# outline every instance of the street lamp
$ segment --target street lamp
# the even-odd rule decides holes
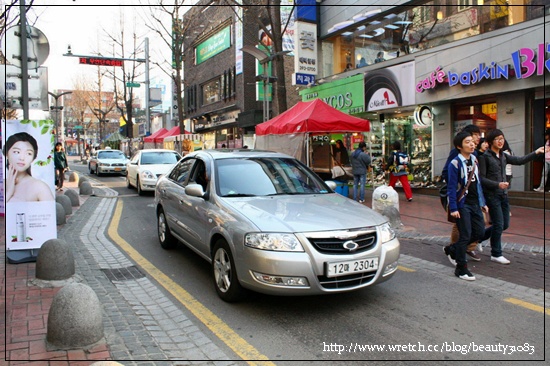
[[[106,119],[106,115],[111,111],[105,111],[96,108],[96,109],[93,110],[95,111],[101,115],[101,117],[99,120],[99,142],[101,145],[102,137],[102,123],[107,121]]]
[[[264,122],[269,120],[269,108],[268,87],[269,83],[274,83],[277,79],[276,77],[270,77],[268,73],[268,63],[277,57],[277,56],[286,54],[292,51],[285,51],[277,52],[273,54],[269,54],[253,46],[249,45],[245,45],[240,50],[251,55],[256,58],[263,68],[263,74],[255,76],[257,81],[263,81],[263,120]]]
[[[59,106],[58,102],[60,97],[64,95],[70,94],[73,92],[71,91],[67,91],[59,94],[55,94],[51,92],[47,93],[55,99],[55,106],[50,106],[50,110],[55,110],[56,114],[56,121],[55,125],[56,127],[56,131],[57,141],[62,143],[64,147],[64,133],[63,131],[64,127],[61,119],[61,125],[60,123],[59,116],[59,112],[63,110],[63,106]]]

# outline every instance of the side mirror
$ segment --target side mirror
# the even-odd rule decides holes
[[[190,184],[185,187],[185,194],[189,196],[195,197],[204,198],[205,194],[204,190],[203,192],[203,187],[199,184]]]
[[[337,187],[337,186],[336,182],[332,181],[325,181],[325,183],[331,190],[335,191]]]

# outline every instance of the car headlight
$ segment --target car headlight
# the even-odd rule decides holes
[[[155,175],[151,172],[146,170],[146,171],[141,172],[141,175],[142,179],[156,179],[156,175]]]
[[[380,238],[382,243],[388,242],[389,241],[395,238],[396,235],[394,230],[391,227],[389,223],[385,223],[379,226],[379,228]]]
[[[111,164],[99,162],[98,165],[101,166],[108,166]]]
[[[245,236],[245,245],[254,248],[264,250],[266,250],[296,252],[303,252],[304,250],[301,244],[298,240],[295,235],[283,233],[250,233]]]

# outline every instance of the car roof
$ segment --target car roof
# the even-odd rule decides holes
[[[208,150],[201,150],[193,152],[185,156],[209,156],[210,158],[215,160],[229,158],[241,158],[264,157],[274,157],[295,158],[289,155],[277,152],[265,150],[247,149],[212,149]]]
[[[101,150],[97,150],[98,154],[100,152],[108,151],[109,152],[119,152],[123,153],[122,152],[121,150],[113,149],[103,149]]]

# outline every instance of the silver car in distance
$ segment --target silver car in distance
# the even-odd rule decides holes
[[[331,181],[324,182],[305,165],[293,157],[279,153],[246,149],[238,150],[203,150],[186,155],[165,175],[158,180],[155,192],[155,205],[160,245],[165,249],[173,249],[180,241],[211,264],[215,288],[220,298],[228,302],[241,301],[248,290],[275,295],[303,295],[326,294],[356,290],[382,282],[390,278],[397,269],[400,245],[386,218],[367,207],[334,192],[337,184]]]

